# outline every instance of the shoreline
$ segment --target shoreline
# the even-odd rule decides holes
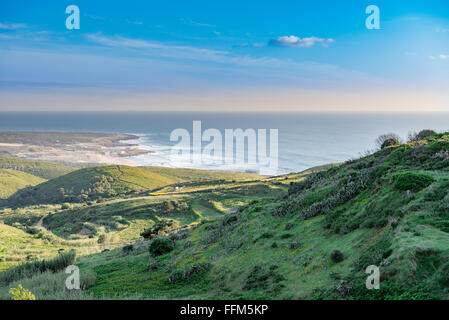
[[[65,132],[52,132],[36,131],[32,132],[18,131],[0,132],[0,153],[16,157],[35,160],[39,160],[78,165],[123,165],[138,166],[138,163],[126,158],[152,153],[152,151],[139,148],[139,144],[130,143],[126,141],[139,139],[137,135],[118,133]]]

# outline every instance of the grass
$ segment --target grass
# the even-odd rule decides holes
[[[9,199],[10,205],[24,205],[50,203],[73,202],[79,202],[104,198],[132,195],[138,193],[163,187],[169,185],[184,183],[195,183],[195,181],[216,180],[214,179],[227,180],[240,180],[260,178],[260,176],[253,174],[218,172],[190,169],[182,169],[178,172],[176,169],[153,167],[138,167],[120,166],[111,166],[93,167],[80,169],[63,176],[50,180],[35,187],[23,190]]]
[[[425,139],[386,148],[362,158],[305,172],[276,177],[242,176],[240,180],[233,176],[203,178],[203,172],[184,170],[153,168],[124,169],[120,175],[117,167],[95,168],[113,178],[109,183],[116,196],[78,204],[65,209],[56,204],[3,209],[0,213],[0,220],[9,225],[1,225],[6,232],[0,235],[8,255],[16,254],[23,258],[29,245],[42,246],[42,255],[61,246],[74,247],[79,243],[77,264],[82,274],[93,275],[95,279],[77,298],[219,299],[449,299],[449,293],[449,195],[449,134],[436,134]],[[160,236],[168,237],[174,249],[156,256],[150,255],[148,248],[154,240],[140,238],[140,232],[162,220],[170,220],[175,228],[161,232]],[[37,298],[69,297],[54,285],[47,296],[43,291],[43,278],[51,284],[61,280],[59,273],[49,274],[45,272],[23,280],[25,288],[37,293]],[[371,292],[365,288],[366,267],[373,264],[381,268],[381,290]],[[144,184],[149,174],[168,184],[152,189]],[[44,228],[35,235],[24,232],[44,216]],[[331,255],[337,249],[343,254],[343,261],[332,259]],[[97,240],[109,238],[115,241],[99,244]],[[79,234],[83,228],[95,231],[90,234]],[[88,244],[92,245],[91,251],[84,251]],[[0,288],[0,295],[6,288]]]
[[[59,176],[63,175],[75,170],[74,168],[67,166],[59,164],[44,161],[24,159],[5,155],[0,155],[0,168],[5,169],[11,169],[21,171],[41,178],[46,180],[55,178]]]
[[[26,187],[33,186],[37,185],[45,181],[45,180],[39,177],[20,171],[9,169],[0,169],[0,199],[6,199],[17,191]]]

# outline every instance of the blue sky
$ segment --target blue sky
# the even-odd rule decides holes
[[[322,1],[132,1],[16,1],[0,3],[0,110],[77,110],[81,109],[142,110],[212,110],[257,110],[449,110],[449,4],[448,0],[418,1]],[[368,30],[365,26],[367,5],[377,5],[380,10],[381,30]],[[80,30],[68,30],[65,25],[67,5],[77,5],[80,10]]]

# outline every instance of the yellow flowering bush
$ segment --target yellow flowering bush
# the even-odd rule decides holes
[[[16,288],[10,288],[9,292],[11,295],[11,300],[36,300],[36,298],[34,294],[30,291],[24,288],[23,288],[21,284],[18,284],[20,285]]]

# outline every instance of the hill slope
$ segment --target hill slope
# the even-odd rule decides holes
[[[208,298],[329,299],[449,299],[449,148],[449,134],[440,134],[416,142],[386,148],[374,154],[310,176],[302,182],[292,184],[288,194],[282,199],[266,198],[242,207],[238,212],[205,223],[195,229],[171,236],[175,250],[163,255],[151,257],[144,248],[124,256],[116,252],[100,254],[94,259],[84,259],[83,267],[97,272],[97,282],[89,291],[98,297],[117,293],[133,295],[136,291],[149,298]],[[368,290],[365,286],[366,277],[365,270],[370,265],[379,266],[381,274],[380,290]],[[129,261],[132,261],[130,274]]]
[[[182,200],[190,209],[186,214],[208,212],[210,208],[230,208],[210,213],[207,219],[175,233],[149,241],[137,241],[133,245],[83,257],[77,262],[82,274],[95,274],[95,281],[84,293],[99,298],[109,297],[209,299],[449,299],[449,133],[431,136],[415,142],[387,147],[371,155],[318,172],[314,172],[293,182],[286,192],[284,183],[289,183],[289,177],[261,180],[258,184],[268,189],[248,202],[247,196],[256,196],[255,186],[231,190],[217,203],[219,191],[187,194]],[[119,203],[102,208],[91,208],[81,211],[80,219],[87,219],[99,213],[92,221],[106,230],[118,227],[105,225],[109,216],[133,219],[134,215],[141,220],[149,212],[147,204],[133,206],[129,217],[125,216],[131,204]],[[380,268],[380,290],[368,290],[365,285],[367,277],[366,268],[373,265]],[[62,229],[57,224],[65,213],[61,212],[48,219],[48,226],[54,230]],[[180,211],[174,217],[189,224],[189,216]],[[161,209],[156,205],[154,214],[160,216]],[[76,232],[83,222],[75,221],[78,226],[72,226]],[[149,247],[167,250],[149,252]],[[31,281],[28,289],[34,291]]]
[[[27,173],[15,170],[7,169],[0,169],[0,199],[5,199],[7,198],[19,190],[29,186],[34,186],[41,183],[45,181],[44,179],[32,175]]]
[[[16,205],[20,204],[23,205],[43,203],[74,202],[78,202],[101,197],[109,197],[134,193],[151,190],[176,183],[208,179],[254,179],[260,177],[254,174],[219,172],[210,172],[202,170],[186,169],[177,170],[168,168],[150,167],[104,166],[81,169],[48,181],[38,186],[21,191],[14,195],[9,200],[10,203]]]
[[[54,163],[43,161],[33,160],[18,158],[0,154],[0,169],[11,169],[25,172],[44,179],[52,179],[65,174],[66,174],[76,169],[70,167]]]

